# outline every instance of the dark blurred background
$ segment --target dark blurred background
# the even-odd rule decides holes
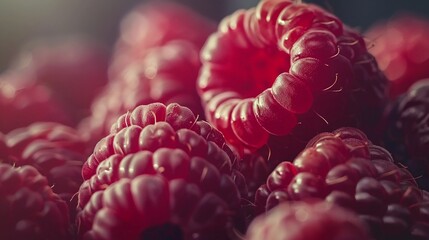
[[[0,0],[0,71],[5,70],[12,58],[24,44],[34,39],[52,37],[73,34],[80,34],[94,38],[110,48],[116,39],[120,20],[132,7],[145,0],[12,0]],[[429,0],[423,0],[309,0],[306,2],[312,2],[320,5],[328,9],[338,16],[346,23],[363,31],[377,21],[388,18],[400,12],[409,12],[424,16],[429,17]],[[223,17],[239,8],[246,8],[256,5],[257,0],[173,0],[191,7],[205,16],[217,21]]]

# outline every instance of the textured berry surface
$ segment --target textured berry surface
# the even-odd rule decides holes
[[[9,156],[11,160],[9,163],[17,167],[29,165],[37,169],[47,180],[52,190],[68,203],[71,211],[70,214],[72,218],[75,213],[74,209],[77,202],[77,198],[73,198],[83,181],[81,174],[81,170],[85,159],[85,143],[74,129],[57,123],[45,122],[34,123],[26,127],[16,129],[8,133],[5,137],[5,141],[9,149]]]
[[[52,121],[67,124],[71,124],[72,122],[68,114],[56,100],[51,91],[47,88],[43,86],[26,85],[16,84],[21,81],[27,81],[28,75],[19,73],[5,72],[0,77],[0,131],[6,133],[16,128],[27,126],[27,125],[37,121]]]
[[[266,0],[259,3],[257,7],[246,10],[240,10],[223,19],[219,26],[218,31],[210,36],[201,53],[203,63],[198,82],[198,87],[205,109],[207,119],[223,133],[228,142],[240,151],[243,149],[252,151],[268,146],[272,160],[282,156],[294,156],[303,148],[303,144],[316,134],[323,131],[330,131],[342,126],[358,126],[368,130],[378,118],[385,103],[387,81],[379,70],[374,58],[368,53],[364,42],[361,36],[343,25],[339,19],[316,5],[286,0]],[[289,145],[288,142],[293,142],[295,146]]]
[[[55,40],[36,41],[22,49],[21,53],[17,56],[11,68],[16,71],[24,72],[30,76],[28,80],[27,84],[42,85],[47,87],[52,93],[55,99],[68,113],[72,118],[74,125],[84,117],[88,115],[91,102],[100,90],[107,82],[107,76],[109,57],[106,49],[102,48],[100,43],[81,38],[60,38]]]
[[[422,188],[429,190],[429,124],[428,120],[429,116],[429,80],[422,80],[412,85],[407,92],[391,102],[387,109],[381,125],[383,127],[381,130],[383,144],[394,156],[395,160],[407,166],[413,174],[418,177],[416,180]]]
[[[43,176],[34,168],[30,166],[26,166],[15,168],[8,164],[0,163],[0,238],[5,240],[14,239],[56,240],[61,239],[69,239],[70,237],[68,230],[69,224],[67,204],[54,193],[48,184],[47,179]]]
[[[153,48],[146,54],[144,59],[135,62],[129,65],[123,73],[120,78],[110,82],[103,91],[92,104],[92,115],[81,123],[79,128],[82,133],[93,142],[98,140],[107,135],[111,125],[121,114],[130,110],[142,104],[148,104],[154,102],[161,102],[166,104],[175,102],[188,107],[202,118],[203,116],[200,100],[195,88],[195,82],[197,78],[199,68],[201,64],[198,57],[199,48],[188,41],[176,40],[165,44],[161,47]]]
[[[369,50],[377,60],[381,69],[390,81],[390,96],[392,99],[403,93],[405,93],[412,84],[424,78],[429,78],[429,43],[427,40],[429,37],[429,20],[412,15],[398,15],[388,21],[377,23],[364,34],[370,43]]]
[[[262,239],[277,240],[367,240],[371,239],[368,234],[367,230],[358,217],[354,213],[343,208],[339,207],[334,204],[325,202],[293,202],[291,203],[284,203],[273,209],[266,215],[261,216],[254,220],[247,233],[246,240],[258,240]]]
[[[100,140],[81,171],[85,181],[79,190],[78,219],[79,233],[83,238],[96,239],[116,239],[120,238],[133,239],[162,239],[164,234],[172,233],[178,239],[228,239],[227,232],[231,230],[233,218],[236,210],[239,206],[240,194],[231,177],[234,158],[219,132],[203,121],[198,121],[190,109],[176,104],[163,105],[159,103],[140,105],[132,111],[121,116],[111,128],[111,134]]]
[[[316,136],[308,143],[306,148],[291,162],[281,162],[267,179],[266,183],[259,188],[256,194],[255,203],[261,212],[268,210],[282,202],[295,201],[300,201],[313,198],[323,199],[327,202],[331,202],[355,211],[364,222],[371,228],[373,236],[377,239],[429,239],[427,212],[429,207],[429,202],[425,200],[412,175],[405,169],[395,165],[389,152],[383,148],[372,144],[362,132],[353,128],[340,128],[331,133],[322,133]]]

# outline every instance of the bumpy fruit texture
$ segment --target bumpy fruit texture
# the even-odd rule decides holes
[[[272,163],[295,156],[309,139],[319,132],[331,130],[343,126],[358,126],[369,131],[377,120],[385,103],[387,81],[379,70],[374,58],[368,53],[365,43],[359,34],[344,26],[339,19],[316,5],[286,0],[266,0],[259,3],[256,8],[240,10],[225,18],[220,24],[217,32],[211,35],[201,53],[203,64],[198,82],[198,88],[205,108],[207,120],[221,131],[229,143],[239,151],[254,151],[262,148],[263,154],[271,156]]]
[[[407,166],[414,176],[419,176],[416,180],[422,188],[429,190],[429,184],[429,124],[428,120],[429,114],[429,80],[422,80],[412,85],[406,93],[400,96],[390,103],[387,109],[381,125],[383,128],[381,129],[383,145],[393,154],[395,161],[399,162]]]
[[[390,97],[393,99],[406,92],[411,85],[417,81],[425,78],[429,78],[429,42],[426,40],[429,39],[429,20],[413,15],[407,14],[395,16],[387,21],[377,23],[368,30],[365,35],[369,43],[369,50],[377,60],[381,70],[385,73],[386,77],[390,80]]]
[[[9,149],[9,154],[13,160],[10,163],[17,167],[29,165],[37,169],[42,175],[46,177],[49,184],[53,191],[70,204],[74,203],[72,197],[78,190],[83,180],[81,176],[81,171],[85,158],[85,143],[74,129],[57,123],[45,122],[34,123],[26,127],[16,129],[10,132],[5,136],[5,140]],[[71,210],[75,209],[72,206]]]
[[[30,76],[25,84],[42,85],[50,89],[57,102],[67,111],[72,118],[75,126],[81,119],[89,114],[90,105],[95,96],[107,82],[107,78],[109,57],[106,49],[102,48],[100,43],[86,39],[80,38],[62,38],[53,40],[36,41],[23,48],[14,61],[11,70],[24,72]]]
[[[234,156],[225,143],[221,134],[206,122],[198,120],[190,109],[176,104],[164,105],[160,103],[154,103],[147,105],[140,105],[133,110],[119,117],[116,123],[112,125],[111,134],[100,140],[83,167],[82,174],[85,180],[79,191],[78,218],[79,233],[83,238],[100,239],[228,239],[226,232],[231,230],[233,217],[239,207],[240,195],[231,177]]]
[[[162,46],[172,40],[180,39],[189,41],[197,46],[202,46],[206,40],[207,36],[216,30],[216,25],[214,23],[190,9],[172,2],[164,2],[160,3],[153,2],[138,5],[127,14],[121,22],[120,29],[120,34],[116,43],[112,63],[110,69],[110,77],[114,79],[131,63],[143,58],[150,49],[154,47]]]
[[[334,203],[354,211],[371,229],[373,237],[377,239],[429,239],[429,222],[427,215],[429,204],[416,184],[412,175],[404,168],[396,166],[389,152],[381,147],[372,144],[361,131],[351,128],[342,128],[330,133],[322,133],[314,137],[303,151],[291,162],[281,162],[267,179],[266,184],[262,185],[256,194],[255,203],[261,212],[268,210],[282,202],[299,201],[314,198]]]
[[[167,104],[174,102],[190,108],[195,114],[200,115],[203,119],[203,113],[200,100],[195,88],[195,84],[200,66],[199,53],[199,47],[187,41],[177,40],[166,43],[165,45],[148,50],[144,58],[129,65],[118,78],[110,82],[99,96],[95,100],[92,105],[92,115],[81,123],[79,128],[83,135],[90,139],[90,142],[95,142],[108,134],[111,126],[121,114],[142,104],[148,104],[154,102],[161,102]]]
[[[0,163],[0,239],[24,239],[47,240],[70,239],[70,234],[68,231],[69,224],[67,204],[54,193],[48,184],[47,179],[43,176],[34,168],[30,166],[26,166],[15,168],[8,164]]]
[[[21,81],[25,81],[29,76],[25,74],[7,72],[0,75],[0,131],[6,133],[16,128],[24,127],[36,121],[48,121],[57,122],[69,125],[72,122],[68,114],[56,100],[51,91],[44,86],[24,86],[15,83]]]
[[[371,239],[368,234],[367,230],[359,219],[357,215],[350,211],[331,203],[314,201],[308,202],[301,202],[283,203],[273,209],[267,215],[263,215],[255,219],[250,226],[245,239],[248,240],[260,240],[262,239],[277,240],[367,240]]]

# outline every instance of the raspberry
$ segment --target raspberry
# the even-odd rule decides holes
[[[53,191],[68,203],[71,211],[70,216],[74,216],[74,207],[70,207],[77,202],[73,196],[78,190],[83,180],[81,176],[81,171],[84,161],[84,155],[85,143],[74,129],[57,123],[42,122],[32,124],[27,127],[16,129],[10,132],[5,136],[5,140],[9,148],[10,155],[13,156],[11,164],[15,166],[24,166],[29,165],[37,169],[42,175],[46,177]]]
[[[247,240],[253,240],[265,239],[276,240],[328,240],[339,239],[358,240],[371,239],[369,236],[365,227],[354,213],[331,203],[315,201],[317,202],[298,202],[284,203],[273,209],[266,215],[261,216],[254,220],[247,233]]]
[[[52,191],[46,179],[34,168],[30,166],[26,166],[15,168],[8,164],[0,163],[0,215],[2,216],[0,222],[0,239],[52,239],[69,239],[70,236],[68,230],[69,225],[67,204],[54,193]]]
[[[406,165],[415,176],[419,176],[416,180],[423,189],[429,189],[429,154],[427,137],[429,136],[428,131],[429,127],[427,119],[429,115],[429,103],[428,99],[429,93],[429,80],[423,80],[413,84],[408,91],[391,102],[387,109],[381,125],[383,128],[381,129],[383,144],[393,154],[396,161]]]
[[[85,238],[104,239],[137,239],[141,238],[160,239],[167,236],[159,234],[177,233],[176,238],[170,239],[230,239],[224,234],[231,230],[234,213],[239,207],[239,193],[231,177],[233,161],[231,152],[228,148],[219,132],[203,121],[198,121],[190,109],[176,104],[164,105],[160,103],[153,103],[148,105],[141,105],[121,116],[111,128],[111,134],[100,140],[82,168],[82,174],[85,180],[79,191],[78,218],[79,234]]]
[[[57,122],[69,125],[71,121],[69,116],[56,101],[49,89],[43,86],[21,86],[17,83],[28,77],[27,75],[23,74],[8,72],[0,76],[0,131],[6,133],[16,128],[27,126],[29,124],[38,121],[48,121]]]
[[[88,115],[91,102],[94,97],[107,82],[107,75],[109,58],[106,49],[101,48],[99,43],[81,38],[61,38],[54,40],[36,41],[27,45],[16,58],[11,70],[24,72],[30,76],[27,84],[42,85],[46,86],[52,93],[55,99],[73,118],[74,125],[84,117]]]
[[[170,41],[179,39],[191,42],[197,46],[202,46],[209,34],[215,31],[216,25],[204,17],[199,15],[195,12],[183,6],[169,2],[158,3],[152,2],[138,5],[127,14],[122,21],[120,27],[120,34],[115,46],[113,60],[110,69],[110,74],[112,78],[116,78],[117,74],[119,74],[131,63],[143,58],[151,48],[165,45]]]
[[[389,96],[393,99],[406,92],[411,85],[417,81],[425,78],[429,78],[429,44],[427,40],[429,37],[429,20],[414,15],[406,14],[395,16],[387,21],[377,23],[372,26],[365,34],[370,41],[372,45],[369,50],[376,58],[382,71],[383,71],[390,82],[390,91]]]
[[[142,104],[148,104],[154,102],[161,102],[166,104],[175,102],[188,107],[196,114],[203,116],[203,113],[199,97],[195,89],[195,83],[198,73],[201,64],[198,57],[199,48],[189,42],[180,40],[175,40],[167,43],[161,47],[153,48],[147,51],[145,58],[128,66],[120,78],[110,82],[101,94],[97,97],[92,106],[93,111],[91,116],[80,125],[80,131],[93,141],[98,140],[107,135],[111,125],[121,114]]]
[[[331,133],[322,133],[314,137],[300,154],[291,162],[281,162],[256,193],[255,203],[260,211],[268,210],[282,202],[295,201],[301,201],[315,198],[334,203],[354,211],[371,228],[373,236],[377,239],[425,239],[429,237],[429,232],[420,230],[429,224],[424,212],[428,210],[429,205],[408,170],[396,166],[389,152],[383,148],[372,144],[361,131],[353,128],[340,128]]]
[[[265,145],[270,151],[273,162],[279,162],[278,158],[292,158],[303,148],[303,144],[316,134],[320,132],[333,130],[342,126],[358,126],[369,131],[380,116],[386,100],[386,80],[380,71],[374,58],[368,53],[364,42],[360,35],[344,26],[339,19],[315,5],[286,0],[266,0],[259,3],[257,7],[246,10],[240,10],[227,17],[221,22],[217,32],[210,36],[201,53],[203,64],[198,81],[198,89],[204,105],[208,121],[223,133],[227,141],[241,152],[261,150]],[[277,142],[275,147],[271,142]]]

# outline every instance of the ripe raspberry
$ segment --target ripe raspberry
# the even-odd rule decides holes
[[[111,134],[100,140],[81,171],[85,180],[79,191],[79,202],[78,207],[81,211],[78,215],[79,234],[92,239],[163,239],[218,239],[229,239],[225,234],[232,226],[232,220],[239,205],[239,192],[230,176],[232,171],[232,152],[228,148],[219,132],[203,121],[198,121],[190,109],[176,104],[164,105],[160,103],[154,103],[147,105],[141,105],[120,117],[111,129]],[[172,233],[176,234],[175,238],[162,234]]]
[[[8,133],[5,137],[6,142],[10,150],[10,155],[14,156],[11,163],[15,166],[23,166],[30,165],[38,170],[47,180],[53,191],[66,201],[71,206],[77,202],[72,197],[78,190],[83,180],[81,176],[81,170],[84,162],[85,156],[84,152],[85,146],[84,142],[74,129],[57,123],[41,122],[32,124],[27,127],[16,129]],[[70,208],[72,218],[74,215],[74,206]]]
[[[69,239],[70,236],[68,230],[69,225],[67,204],[54,193],[48,184],[46,178],[39,173],[36,169],[30,166],[26,166],[15,168],[8,164],[0,163],[0,239],[23,239],[48,240]]]
[[[387,21],[377,23],[368,30],[365,35],[369,40],[372,46],[368,49],[377,60],[381,69],[390,81],[390,97],[393,99],[401,94],[406,92],[411,85],[417,81],[425,78],[429,78],[429,44],[427,40],[429,37],[429,20],[413,15],[398,15]]]
[[[307,200],[311,198],[322,199],[328,202],[332,202],[355,211],[364,222],[371,228],[373,236],[377,239],[429,239],[429,231],[423,230],[429,226],[429,221],[425,212],[429,211],[429,202],[423,198],[423,194],[416,184],[411,174],[404,168],[400,168],[394,164],[390,153],[378,146],[372,144],[361,131],[351,128],[342,128],[330,133],[322,133],[313,138],[302,152],[291,162],[281,162],[268,178],[266,184],[261,186],[256,195],[255,203],[260,210],[268,210],[282,202]]]
[[[148,104],[154,102],[161,102],[167,104],[175,102],[190,108],[196,114],[203,115],[200,100],[195,88],[195,82],[197,78],[199,69],[201,64],[199,60],[199,47],[185,41],[178,40],[167,43],[161,47],[149,49],[144,59],[128,66],[120,78],[110,82],[104,91],[97,97],[92,106],[93,112],[90,118],[84,121],[80,126],[81,132],[91,138],[93,142],[97,141],[108,134],[109,129],[111,125],[121,114],[142,104]]]
[[[197,46],[202,46],[206,40],[207,36],[216,30],[216,25],[204,17],[199,15],[195,12],[183,6],[169,2],[157,3],[154,1],[150,3],[145,3],[137,6],[128,13],[121,22],[120,29],[120,34],[115,46],[113,61],[110,68],[110,77],[115,78],[119,74],[131,63],[143,58],[151,48],[165,45],[170,41],[179,39],[191,42]]]
[[[68,124],[72,124],[69,115],[57,103],[55,99],[49,90],[43,86],[19,86],[14,83],[21,81],[22,78],[27,78],[28,76],[24,74],[12,73],[11,72],[0,75],[0,131],[6,133],[16,128],[27,126],[29,124],[38,121],[50,121]]]
[[[303,144],[317,133],[334,129],[343,126],[358,126],[369,130],[378,119],[384,106],[386,96],[385,89],[387,81],[379,70],[373,57],[368,53],[364,42],[360,35],[344,26],[339,19],[317,6],[290,0],[266,0],[260,2],[257,7],[246,11],[240,10],[227,17],[221,22],[217,32],[211,35],[201,53],[203,65],[198,82],[199,92],[204,103],[208,121],[223,133],[228,142],[240,150],[244,149],[253,151],[267,145],[273,159],[293,157],[303,148]],[[287,143],[293,142],[294,146]]]
[[[103,49],[99,43],[88,39],[78,38],[61,38],[59,39],[34,41],[22,49],[20,54],[16,58],[12,66],[12,70],[24,72],[30,76],[27,84],[43,85],[50,89],[54,97],[69,114],[73,119],[73,123],[75,124],[89,114],[89,107],[94,97],[107,82],[107,75],[109,58],[106,49]]]
[[[356,215],[352,212],[331,203],[315,201],[317,202],[298,202],[284,203],[276,207],[266,215],[261,216],[254,220],[247,233],[246,240],[258,240],[262,239],[279,240],[369,240],[370,238],[365,227]]]
[[[395,160],[407,166],[414,176],[419,176],[416,180],[422,188],[429,190],[429,143],[428,139],[429,135],[428,131],[429,127],[428,119],[429,115],[429,80],[422,80],[412,85],[407,92],[391,102],[387,109],[381,125],[383,128],[381,129],[383,144],[394,156]]]

